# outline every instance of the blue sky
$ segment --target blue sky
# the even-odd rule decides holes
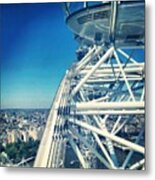
[[[48,108],[51,106],[53,98],[60,82],[63,77],[65,72],[76,59],[75,51],[78,45],[74,39],[73,35],[65,23],[65,19],[62,7],[62,3],[46,3],[42,4],[36,3],[31,4],[6,4],[0,5],[0,16],[1,21],[0,28],[0,41],[1,85],[1,108]],[[144,51],[138,50],[133,53],[135,59],[140,59],[140,61],[144,61]],[[127,50],[128,54],[132,54],[132,50]]]
[[[61,7],[62,3],[46,3],[44,4],[9,4],[0,6],[1,17],[0,42],[1,76],[1,108],[49,108],[58,86],[66,70],[72,63],[75,59],[75,50],[77,46],[76,42],[74,40],[73,35],[66,25],[63,12]]]

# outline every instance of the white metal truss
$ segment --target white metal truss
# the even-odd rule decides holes
[[[95,44],[89,47],[87,52],[83,58],[75,63],[66,73],[58,89],[50,111],[45,129],[34,164],[34,167],[52,167],[54,168],[65,167],[65,162],[68,157],[67,155],[68,147],[72,148],[76,156],[81,168],[126,169],[144,169],[145,165],[144,131],[145,113],[145,104],[144,100],[145,94],[145,64],[142,59],[137,59],[131,55],[129,51],[116,46],[112,43],[108,45],[104,44],[99,45]],[[113,39],[115,22],[113,17],[110,32]],[[113,16],[115,17],[116,11],[115,3],[113,4],[114,12]],[[140,45],[135,51],[140,47]]]

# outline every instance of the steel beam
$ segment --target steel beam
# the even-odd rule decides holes
[[[145,112],[145,110],[141,110],[137,109],[138,110],[134,109],[136,110],[85,110],[75,111],[71,111],[71,115],[76,115],[74,114],[79,115],[107,115],[105,114],[114,115],[134,115],[132,114],[137,115],[143,115]]]
[[[131,170],[138,169],[140,167],[144,166],[145,160],[146,159],[144,159],[140,160],[139,162],[137,162],[130,167],[129,169]]]
[[[124,78],[124,80],[125,82],[131,97],[134,102],[135,100],[135,98],[130,86],[130,85],[127,78],[126,79],[126,75],[123,68],[122,69],[121,63],[117,54],[115,50],[114,52],[114,55],[117,62],[120,68],[122,74]]]
[[[86,54],[82,60],[78,63],[76,68],[75,71],[79,73],[82,68],[85,67],[85,66],[88,62],[92,60],[92,58],[96,56],[102,49],[102,46],[98,46],[94,45],[94,47]]]
[[[106,61],[109,56],[113,53],[114,49],[114,47],[111,47],[103,56],[96,64],[95,66],[94,64],[94,66],[86,75],[77,85],[73,90],[71,94],[73,96],[77,93],[82,86],[88,79],[97,69],[104,61]]]
[[[78,101],[75,105],[77,111],[84,110],[117,110],[121,109],[125,110],[129,109],[130,110],[140,109],[144,109],[144,101],[136,102],[128,101],[130,102],[82,102],[78,103]]]
[[[71,146],[79,160],[83,168],[89,168],[89,166],[87,162],[85,161],[83,156],[75,142],[74,143],[72,136],[71,138],[71,134],[69,138],[69,144],[70,142]]]
[[[75,120],[69,119],[71,120],[67,120],[70,122],[77,125],[89,130],[96,133],[100,135],[108,138],[118,143],[126,146],[133,150],[138,152],[144,154],[145,150],[144,151],[144,147],[141,146],[129,141],[124,139],[112,134],[105,130],[101,130],[93,126],[88,124],[81,121]]]
[[[96,141],[103,153],[106,158],[111,166],[111,168],[112,166],[115,170],[116,168],[113,162],[106,149],[100,140],[98,135],[97,134],[93,132],[93,135]]]
[[[122,50],[120,49],[118,49],[116,50],[126,58],[128,59],[133,63],[139,65],[139,64],[136,60],[131,57],[126,53]]]
[[[101,156],[96,149],[93,148],[91,144],[90,144],[79,134],[71,127],[70,128],[70,129],[72,133],[73,134],[77,136],[79,140],[85,144],[91,151],[94,155],[95,153],[95,155],[107,168],[112,169],[115,167],[111,167],[108,162],[104,159],[105,158]]]
[[[123,163],[121,168],[124,169],[125,169],[129,162],[134,152],[135,151],[131,150],[130,151],[127,156]],[[136,139],[135,143],[138,144],[144,132],[144,129],[142,129],[139,134],[137,138]]]

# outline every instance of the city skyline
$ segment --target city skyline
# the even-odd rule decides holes
[[[2,17],[2,26],[0,33],[2,38],[1,45],[1,109],[10,108],[50,108],[54,95],[61,79],[66,71],[75,59],[75,50],[77,45],[72,34],[65,24],[64,15],[62,7],[62,3],[39,3],[35,4],[4,4],[0,6]]]

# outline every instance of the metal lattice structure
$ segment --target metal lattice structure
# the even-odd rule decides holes
[[[145,6],[143,1],[114,1],[104,2],[95,4],[87,2],[81,3],[78,10],[71,7],[77,7],[77,3],[65,3],[64,7],[66,15],[66,22],[75,35],[75,39],[79,41],[79,48],[77,51],[77,60],[66,73],[59,87],[53,102],[48,118],[46,126],[35,161],[34,167],[54,167],[52,168],[66,167],[66,161],[69,161],[70,166],[77,161],[78,167],[83,168],[123,169],[145,169],[144,131],[145,113],[144,95],[145,97],[145,75],[144,70],[145,66],[143,53],[144,49],[144,8]],[[74,152],[77,160],[68,157]]]

